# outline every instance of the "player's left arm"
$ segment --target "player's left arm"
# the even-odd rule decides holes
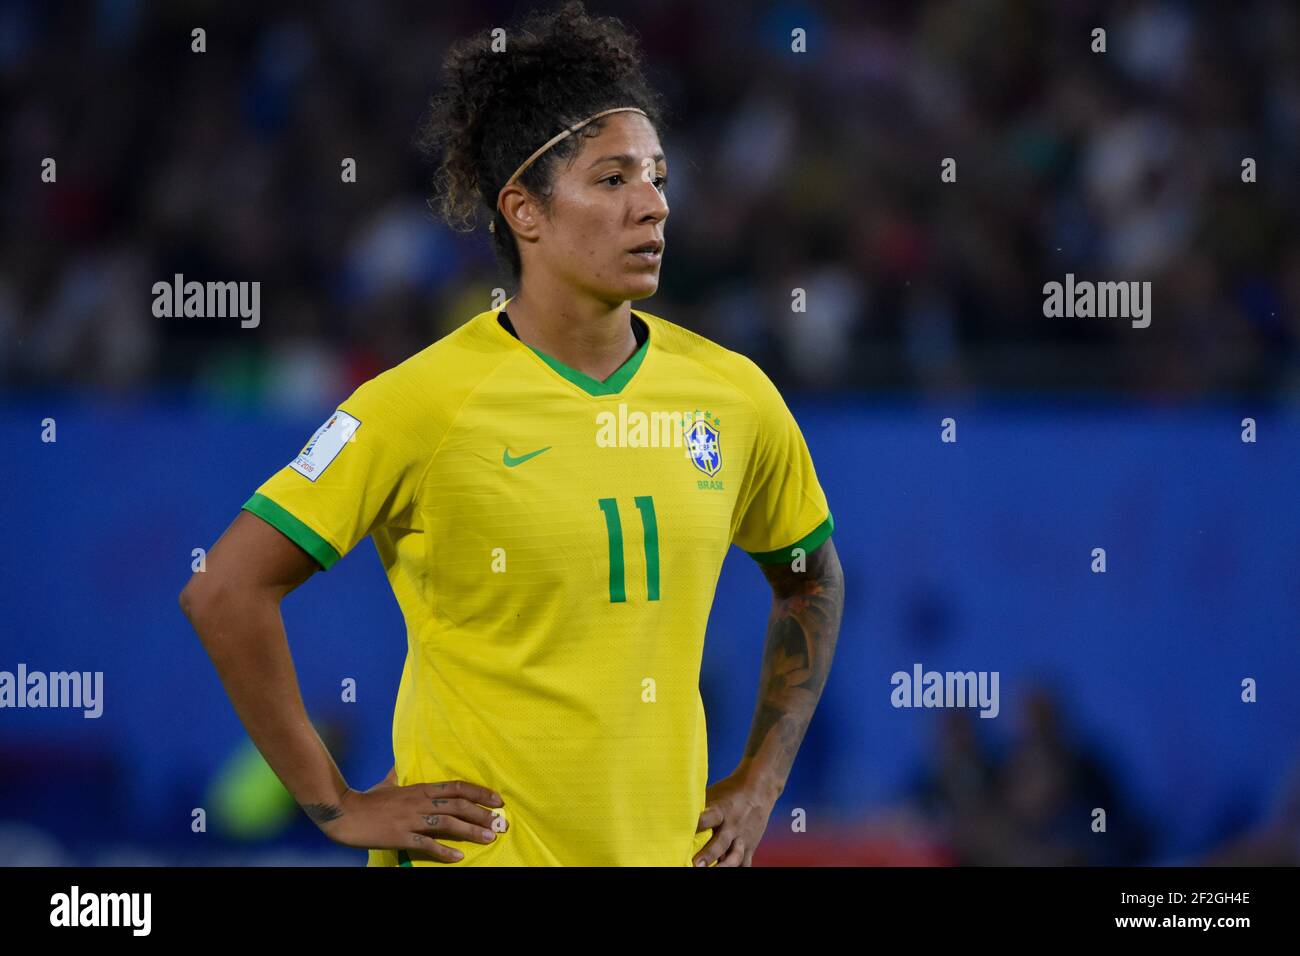
[[[695,859],[696,865],[748,866],[786,781],[828,676],[842,617],[844,594],[843,573],[832,539],[828,538],[803,560],[761,566],[774,594],[768,623],[757,703],[744,757],[734,773],[708,788],[706,807],[698,829],[715,828],[712,837]]]

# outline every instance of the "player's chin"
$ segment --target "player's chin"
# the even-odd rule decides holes
[[[642,265],[633,264],[622,273],[622,290],[626,299],[638,299],[652,296],[657,290],[659,282],[659,269],[657,264],[652,268]]]

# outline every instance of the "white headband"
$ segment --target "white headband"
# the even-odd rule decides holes
[[[591,122],[608,114],[625,111],[631,111],[646,115],[644,111],[636,107],[619,107],[605,110],[597,113],[567,128],[546,142],[521,164],[503,187],[502,190],[514,183],[525,170],[540,156],[550,148],[563,139],[579,130]],[[488,231],[495,233],[495,220],[489,222]],[[500,191],[498,197],[498,210],[499,208]]]

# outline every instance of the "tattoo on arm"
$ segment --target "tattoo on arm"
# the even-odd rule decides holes
[[[833,542],[829,539],[806,557],[806,569],[797,572],[788,564],[762,565],[762,569],[773,590],[774,598],[768,624],[758,699],[745,753],[746,761],[761,755],[766,770],[784,784],[828,676],[842,615],[844,592],[843,576]]]
[[[301,806],[305,813],[312,821],[318,825],[330,822],[342,816],[343,812],[340,807],[330,804],[317,803]]]

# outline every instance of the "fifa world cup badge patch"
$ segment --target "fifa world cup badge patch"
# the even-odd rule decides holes
[[[317,430],[292,463],[290,467],[314,482],[334,460],[346,444],[351,441],[361,422],[342,410],[338,410]]]
[[[701,417],[696,417],[686,425],[683,433],[691,459],[696,468],[711,478],[721,470],[723,462],[721,457],[719,423],[708,411]]]

